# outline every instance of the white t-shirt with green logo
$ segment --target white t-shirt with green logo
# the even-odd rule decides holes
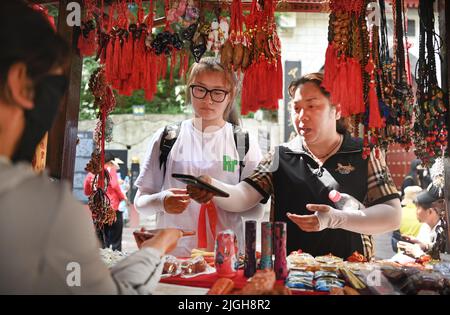
[[[172,173],[188,174],[193,176],[208,175],[227,184],[239,184],[239,157],[234,140],[232,124],[228,123],[218,130],[213,132],[202,132],[193,127],[192,120],[184,120],[181,125],[178,138],[168,156],[166,166],[166,173],[163,181],[163,170],[159,167],[160,142],[164,127],[157,131],[150,142],[150,150],[147,154],[147,158],[141,166],[141,172],[135,184],[142,192],[155,193],[172,188],[186,188],[185,184],[171,177]],[[200,209],[200,204],[192,200],[187,209],[182,214],[170,214],[159,211],[150,214],[156,214],[157,228],[173,227],[197,231],[198,218]],[[246,219],[251,219],[252,212],[257,212],[253,208],[241,213],[230,212],[223,210],[216,206],[218,219],[216,233],[231,228],[237,235],[240,253],[244,253],[244,223],[242,218],[244,214]],[[249,138],[249,149],[244,159],[246,165],[242,171],[241,181],[252,173],[262,157],[260,149],[255,138],[250,133]],[[197,247],[197,236],[183,237],[178,242],[178,246],[171,254],[178,256],[190,256],[192,249]],[[207,220],[208,250],[213,251],[215,238],[212,234]]]

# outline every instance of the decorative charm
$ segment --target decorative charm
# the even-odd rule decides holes
[[[229,40],[233,41],[236,40],[233,52],[233,68],[236,70],[245,70],[242,90],[241,113],[244,115],[262,108],[273,110],[278,109],[278,102],[283,96],[283,75],[281,59],[281,44],[277,34],[274,13],[277,2],[273,0],[269,0],[261,1],[253,0],[250,14],[246,19],[246,31],[242,40],[239,31],[235,35],[232,31],[237,29],[233,26],[233,17],[231,23],[231,32]],[[240,7],[236,12],[241,12],[236,15],[242,15]]]
[[[216,57],[219,53],[220,49],[228,38],[229,25],[227,19],[224,17],[220,17],[220,24],[216,18],[211,22],[210,31],[208,37],[207,50],[215,53]]]
[[[81,24],[81,33],[78,39],[78,48],[80,51],[80,55],[85,57],[93,55],[96,51],[97,47],[97,39],[96,24],[94,16],[94,11],[96,0],[83,0],[85,11],[85,15]]]
[[[166,16],[166,18],[170,24],[181,21],[182,16],[184,15],[186,10],[187,4],[187,0],[180,0],[179,3],[175,2],[173,3],[173,7],[169,10]]]
[[[366,30],[365,21],[360,18],[365,16],[363,9],[365,4],[363,0],[353,1],[346,0],[342,1],[334,0],[329,3],[331,11],[329,26],[329,44],[326,53],[323,86],[331,95],[332,104],[341,104],[341,115],[345,117],[362,114],[365,110],[364,103],[362,69],[363,59],[362,42],[369,39],[364,35]]]
[[[106,82],[105,71],[103,67],[99,67],[91,76],[89,83],[89,88],[94,97],[94,104],[98,109],[98,115],[99,121],[94,135],[95,147],[94,152],[91,157],[91,161],[86,165],[86,170],[92,172],[95,176],[93,182],[92,193],[89,197],[88,205],[92,213],[93,221],[97,228],[102,229],[105,224],[111,225],[116,219],[116,211],[111,207],[109,198],[106,194],[109,181],[109,173],[104,169],[105,157],[106,123],[108,114],[115,108],[115,98],[111,87]]]
[[[163,52],[166,56],[170,56],[173,50],[181,50],[183,46],[183,43],[177,33],[173,33],[168,31],[164,31],[164,32],[157,34],[156,38],[153,41],[151,45],[152,47],[155,51],[156,55],[161,55]]]
[[[347,175],[354,171],[355,169],[355,167],[350,164],[346,165],[342,165],[341,163],[337,163],[337,166],[336,171],[341,174],[343,175]]]
[[[206,52],[207,48],[206,43],[203,41],[202,41],[198,44],[191,43],[190,50],[196,62],[199,62],[204,53]]]
[[[193,38],[197,30],[198,25],[197,23],[193,23],[186,28],[181,31],[180,36],[182,40],[191,41]]]
[[[185,21],[189,23],[196,22],[200,15],[200,10],[196,7],[194,2],[193,0],[189,0],[188,3],[186,10],[185,17]]]

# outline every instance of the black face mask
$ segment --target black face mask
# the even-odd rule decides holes
[[[20,161],[27,161],[31,163],[35,153],[36,147],[46,133],[51,127],[58,111],[59,105],[67,87],[67,80],[65,76],[59,75],[51,75],[41,78],[35,88],[34,108],[30,110],[25,111],[25,128],[21,139],[12,160],[15,162]]]

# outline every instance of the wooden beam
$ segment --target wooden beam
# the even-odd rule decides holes
[[[276,9],[277,12],[327,12],[329,9],[329,4],[327,0],[285,0],[279,2]],[[219,3],[215,0],[203,0],[203,8],[208,10],[212,9]],[[38,4],[57,4],[60,0],[27,0],[30,2]],[[242,9],[245,11],[250,11],[252,0],[243,0],[242,3]],[[232,0],[224,0],[220,1],[220,5],[231,5]],[[105,4],[108,5],[114,1],[111,0],[105,0]],[[148,5],[148,1],[143,1],[144,5]]]
[[[450,93],[449,95],[450,88],[449,84],[450,82],[449,78],[450,70],[450,28],[450,1],[438,0],[439,26],[440,35],[442,39],[441,56],[443,61],[441,65],[441,85],[445,95],[447,109],[449,109],[450,99]],[[446,158],[444,163],[445,181],[445,186],[444,190],[446,205],[446,212],[447,226],[450,221],[450,159]],[[446,249],[447,253],[450,253],[450,230],[448,226],[446,231],[447,239]],[[450,130],[450,115],[447,116],[447,130]],[[450,156],[450,146],[447,146],[447,156]]]
[[[49,133],[49,137],[47,157],[47,165],[50,172],[50,176],[57,179],[66,180],[72,183],[73,179],[76,151],[77,133],[79,110],[82,63],[82,59],[77,53],[76,32],[79,28],[70,27],[66,22],[66,18],[69,12],[65,9],[69,1],[75,1],[81,4],[82,0],[61,0],[59,4],[58,27],[57,25],[58,32],[71,44],[71,54],[68,72],[69,82],[69,88],[64,98],[54,125]]]

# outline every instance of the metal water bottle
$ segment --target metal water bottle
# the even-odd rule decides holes
[[[273,267],[272,254],[273,256],[273,227],[272,222],[261,222],[261,250],[260,269],[264,270],[265,269],[272,269]]]
[[[238,252],[237,239],[235,233],[231,230],[225,230],[217,234],[215,246],[215,266],[217,273],[220,277],[225,277],[229,278],[233,277],[237,274],[238,266]]]
[[[287,226],[286,222],[275,222],[274,229],[274,240],[275,260],[274,269],[276,275],[276,279],[280,280],[280,279],[284,280],[288,274],[286,255]]]
[[[245,249],[244,272],[244,277],[252,277],[256,270],[256,221],[253,220],[245,222]]]

